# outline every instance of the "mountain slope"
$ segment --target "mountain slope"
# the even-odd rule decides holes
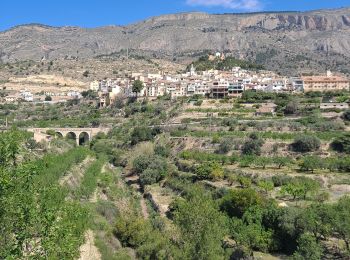
[[[295,73],[302,71],[333,69],[349,73],[348,65],[350,61],[350,8],[332,10],[320,10],[309,12],[291,12],[211,15],[203,13],[188,13],[168,15],[153,18],[123,27],[117,26],[102,27],[91,29],[87,29],[76,27],[50,27],[36,24],[19,26],[15,27],[0,34],[0,57],[3,62],[28,59],[39,60],[44,57],[51,59],[72,57],[88,58],[118,52],[127,48],[172,59],[198,55],[205,50],[216,51],[223,51],[242,59],[247,59],[263,64],[268,68],[277,70],[281,72]]]

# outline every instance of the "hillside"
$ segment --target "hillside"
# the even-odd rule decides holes
[[[92,58],[102,55],[111,55],[117,57],[128,47],[133,52],[156,57],[180,61],[188,61],[188,59],[202,55],[205,51],[222,51],[235,57],[264,65],[268,69],[276,70],[283,73],[294,74],[301,71],[323,71],[328,68],[350,74],[348,66],[350,59],[350,8],[332,10],[321,10],[309,12],[253,13],[243,14],[222,14],[186,13],[160,16],[126,26],[112,26],[89,29],[76,27],[52,27],[36,24],[22,25],[0,33],[0,57],[2,62],[12,62],[18,60],[40,60],[44,57],[50,59]]]

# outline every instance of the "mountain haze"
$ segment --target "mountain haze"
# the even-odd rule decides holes
[[[2,62],[13,62],[19,60],[40,60],[44,57],[48,59],[63,59],[71,57],[92,58],[103,55],[115,55],[128,48],[136,52],[174,60],[179,60],[191,57],[195,57],[206,51],[221,51],[241,59],[245,59],[265,65],[266,68],[276,70],[282,73],[295,74],[300,72],[323,71],[328,68],[350,74],[350,50],[350,8],[329,10],[321,10],[306,12],[273,12],[238,14],[222,14],[188,13],[166,15],[152,18],[126,26],[109,26],[89,29],[77,27],[52,27],[43,25],[33,24],[18,26],[0,33],[0,57]]]

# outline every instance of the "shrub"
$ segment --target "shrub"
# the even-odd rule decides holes
[[[294,141],[291,146],[294,151],[298,152],[302,152],[302,153],[315,151],[319,149],[321,145],[321,144],[320,140],[316,137],[314,136],[304,135],[302,136],[296,137]]]
[[[246,141],[243,145],[241,149],[242,153],[242,154],[247,155],[261,155],[261,147],[263,146],[264,142],[262,139],[258,138],[259,139],[254,139],[250,138],[250,139]]]
[[[137,157],[136,157],[133,162],[133,168],[134,172],[138,174],[140,178],[140,181],[142,185],[150,185],[154,183],[156,183],[162,180],[168,173],[168,164],[166,160],[162,157],[158,156],[153,156],[141,155]]]
[[[332,149],[338,152],[350,154],[350,134],[348,133],[344,135],[335,139],[332,143],[331,145]]]
[[[342,118],[345,122],[346,121],[350,121],[350,110],[347,110],[343,113]]]
[[[151,128],[147,127],[143,126],[145,127],[135,127],[132,132],[131,135],[131,144],[134,145],[140,142],[153,140],[151,139],[155,138],[153,137],[160,133],[160,130],[157,128]]]
[[[292,177],[291,177],[287,175],[275,175],[272,177],[272,181],[275,187],[280,187],[288,183],[292,180]]]
[[[212,179],[222,178],[224,177],[224,173],[222,167],[219,163],[215,162],[207,162],[202,164],[201,164],[195,168],[195,173],[197,177],[199,180]]]
[[[295,101],[290,101],[286,106],[284,110],[284,112],[286,115],[290,115],[295,114],[298,112],[298,108],[299,104]]]
[[[86,77],[88,77],[90,73],[89,74],[89,70],[88,72],[87,70],[83,72],[83,76]]]
[[[226,154],[231,150],[233,146],[232,141],[231,139],[226,138],[222,140],[221,140],[220,144],[217,150],[216,149],[216,153],[221,154]]]
[[[198,100],[193,104],[196,106],[201,106],[203,102],[203,100]]]
[[[139,155],[141,156],[136,157],[133,162],[133,169],[135,173],[139,174],[143,172],[143,171],[147,169],[151,161],[151,156],[143,155]]]
[[[252,184],[252,180],[250,178],[242,176],[239,176],[237,179],[237,180],[240,184],[242,188],[250,188]]]
[[[156,145],[154,149],[155,154],[163,157],[167,157],[170,155],[171,149],[170,151],[169,147],[162,145]]]

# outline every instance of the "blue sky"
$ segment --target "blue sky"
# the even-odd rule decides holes
[[[88,27],[94,27],[106,25],[124,25],[144,19],[149,17],[163,14],[194,11],[200,11],[212,13],[245,12],[257,11],[294,10],[308,10],[326,8],[337,8],[350,6],[350,0],[335,0],[331,1],[327,0],[0,0],[0,30],[4,30],[16,25],[28,23],[41,23],[55,26],[70,25]]]

